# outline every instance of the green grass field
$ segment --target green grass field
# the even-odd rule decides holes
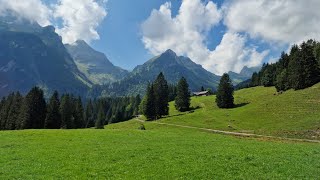
[[[145,123],[147,131],[138,130],[140,123],[133,120],[128,122],[112,125],[103,130],[88,129],[84,130],[38,130],[6,131],[0,132],[0,179],[55,179],[60,178],[85,179],[89,178],[108,179],[216,179],[288,179],[298,178],[315,179],[320,176],[320,144],[312,143],[303,143],[280,141],[267,141],[263,139],[240,138],[215,134],[188,129],[163,126],[151,123]]]
[[[157,124],[153,122],[144,122],[146,130],[139,130],[141,123],[136,119],[125,122],[109,125],[104,129],[100,130],[92,129],[68,130],[38,130],[0,131],[0,179],[141,179],[318,179],[320,175],[320,143],[312,143],[260,138],[247,138],[216,134],[205,131]],[[250,132],[283,136],[310,138],[319,139],[319,136],[314,137],[319,127],[320,93],[320,84],[311,88],[300,91],[289,91],[279,95],[274,95],[274,88],[264,88],[260,87],[238,91],[235,95],[236,103],[243,106],[228,110],[221,110],[216,107],[214,101],[215,96],[192,98],[192,106],[201,106],[192,113],[181,114],[175,111],[171,103],[170,116],[157,122],[163,122],[232,131]],[[231,125],[234,129],[227,126]]]
[[[304,90],[296,91],[290,90],[281,94],[277,94],[274,87],[267,88],[263,87],[258,87],[245,89],[235,92],[235,102],[238,107],[233,109],[219,109],[215,103],[215,96],[201,97],[193,97],[191,102],[193,107],[201,107],[193,112],[195,113],[180,113],[174,109],[173,101],[170,105],[170,116],[160,120],[161,122],[207,128],[231,131],[253,133],[266,135],[270,135],[286,137],[316,139],[320,139],[320,83],[312,87]]]

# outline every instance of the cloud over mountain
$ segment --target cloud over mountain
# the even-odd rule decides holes
[[[57,5],[54,6],[53,14],[54,18],[61,18],[63,26],[57,29],[57,33],[59,33],[63,38],[63,43],[72,43],[79,39],[82,39],[88,41],[99,39],[99,35],[96,29],[107,14],[106,10],[96,2],[92,0],[76,0],[78,1],[70,0],[60,0]]]
[[[50,23],[51,10],[40,0],[27,0],[29,1],[21,0],[0,0],[0,16],[4,16],[8,14],[6,13],[11,13],[16,16],[21,17],[37,22],[42,26],[49,25]]]
[[[49,25],[54,25],[58,34],[62,36],[64,43],[72,43],[79,39],[83,39],[89,42],[93,40],[99,39],[99,35],[96,29],[102,21],[106,16],[107,12],[103,6],[107,1],[83,0],[79,0],[75,1],[71,0],[59,0],[49,6],[40,0],[27,0],[29,1],[21,0],[0,0],[0,17],[11,13],[16,16],[25,18],[29,20],[37,22],[42,26]]]
[[[200,0],[183,0],[178,13],[174,18],[172,15],[171,8],[171,4],[168,2],[160,6],[159,10],[153,10],[150,15],[142,24],[142,40],[145,46],[151,53],[155,55],[159,54],[167,49],[172,49],[180,55],[186,55],[192,59],[197,63],[201,64],[207,69],[217,74],[221,74],[230,70],[237,72],[240,72],[243,66],[253,66],[260,65],[263,59],[268,53],[267,51],[259,52],[253,47],[246,47],[247,37],[234,32],[226,32],[222,39],[221,44],[217,46],[215,50],[209,50],[206,43],[207,36],[211,29],[215,27],[221,20],[223,16],[222,10],[218,8],[216,4],[211,1],[205,3]]]

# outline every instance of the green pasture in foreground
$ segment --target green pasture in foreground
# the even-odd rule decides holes
[[[107,178],[114,179],[224,179],[287,179],[298,178],[315,179],[320,176],[320,144],[312,143],[301,143],[286,141],[276,141],[260,139],[240,138],[203,132],[197,130],[172,127],[150,123],[145,123],[146,131],[138,130],[139,122],[132,120],[127,122],[111,125],[102,130],[91,129],[75,130],[38,130],[4,131],[0,132],[0,179],[58,179],[83,179],[92,178],[103,179]]]
[[[281,94],[276,93],[275,87],[257,87],[240,90],[235,92],[235,102],[238,107],[231,109],[219,109],[215,103],[215,96],[199,97],[193,97],[191,103],[193,107],[200,107],[192,113],[180,113],[175,110],[173,101],[170,104],[170,116],[162,119],[161,118],[160,122],[215,129],[231,131],[253,133],[267,135],[272,135],[286,137],[316,139],[320,139],[320,83],[314,86],[304,90],[295,91],[290,90]]]
[[[190,129],[157,124],[153,122],[144,122],[146,130],[137,130],[142,123],[135,120],[106,126],[106,129],[99,130],[93,129],[67,130],[38,130],[0,131],[0,179],[124,179],[316,179],[320,177],[320,143],[306,143],[291,141],[283,141],[259,138],[242,138],[231,136],[215,134],[194,129]],[[275,96],[275,89],[259,87],[241,90],[235,93],[237,108],[227,110],[219,109],[215,106],[214,96],[192,98],[192,105],[199,108],[192,113],[180,113],[174,110],[172,102],[170,106],[170,116],[158,121],[198,127],[283,136],[319,139],[320,96],[320,83],[313,87],[299,91],[289,91]]]

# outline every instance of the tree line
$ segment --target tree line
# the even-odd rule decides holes
[[[278,91],[285,91],[289,89],[293,89],[295,90],[307,88],[312,86],[320,81],[320,43],[311,39],[306,42],[304,42],[299,45],[293,45],[290,50],[289,54],[282,52],[281,56],[278,62],[273,64],[264,64],[261,70],[257,73],[253,73],[251,81],[248,85],[249,87],[260,86],[275,86]]]
[[[180,111],[185,111],[189,110],[190,106],[190,96],[189,85],[183,76],[175,87],[174,85],[169,86],[162,72],[157,76],[155,81],[149,84],[147,88],[146,93],[140,105],[140,112],[149,120],[153,120],[158,119],[169,114],[169,101],[175,100],[175,108]]]
[[[107,124],[119,122],[131,119],[134,115],[138,115],[138,109],[141,99],[139,95],[135,97],[102,98],[93,100],[90,99],[83,103],[81,98],[70,94],[64,94],[60,97],[57,91],[54,92],[50,99],[46,102],[43,91],[37,87],[33,87],[26,96],[22,96],[19,92],[13,93],[6,97],[3,97],[0,103],[0,130],[38,129],[68,129],[87,128],[91,127],[102,128]]]

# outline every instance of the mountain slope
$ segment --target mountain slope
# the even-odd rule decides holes
[[[89,78],[93,83],[102,85],[117,81],[123,79],[128,73],[128,71],[115,66],[111,63],[103,53],[96,51],[92,48],[84,41],[79,40],[72,44],[66,44],[65,46],[70,54],[74,60],[79,70]]]
[[[85,95],[88,87],[90,87],[91,83],[78,69],[62,43],[61,38],[54,32],[54,28],[50,26],[42,28],[38,24],[19,20],[11,19],[6,21],[2,19],[0,26],[0,96],[6,95],[12,91],[18,91],[25,93],[36,85],[42,87],[49,95],[53,90],[57,90],[61,93],[69,92],[79,95]]]
[[[203,68],[186,57],[181,56],[177,56],[176,53],[171,50],[168,50],[162,54],[151,59],[142,65],[137,66],[128,76],[121,81],[113,84],[107,88],[105,87],[97,87],[91,91],[93,94],[98,95],[97,92],[104,91],[101,95],[117,95],[140,94],[144,94],[146,87],[148,83],[154,81],[157,75],[162,71],[169,84],[176,84],[183,75],[186,78],[189,84],[191,91],[199,91],[202,85],[206,88],[210,88],[214,89],[218,84],[220,77],[213,74]]]

